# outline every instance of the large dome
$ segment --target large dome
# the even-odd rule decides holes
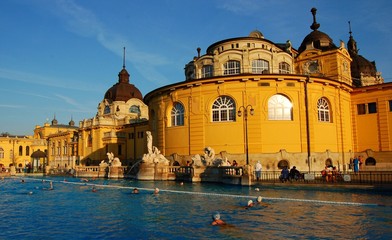
[[[142,94],[141,93],[138,88],[137,88],[132,84],[129,83],[129,74],[125,68],[123,68],[118,75],[119,79],[118,83],[117,83],[107,90],[107,91],[104,98],[109,100],[113,102],[114,101],[123,101],[125,102],[132,98],[136,98],[142,100],[143,100]]]
[[[336,45],[334,44],[332,40],[326,33],[317,30],[320,26],[321,25],[316,22],[316,17],[315,17],[317,9],[312,7],[311,11],[313,15],[313,22],[311,26],[310,27],[313,31],[305,37],[300,46],[298,50],[300,54],[301,53],[306,49],[307,45],[312,44],[314,48],[324,51],[328,50],[337,49]]]

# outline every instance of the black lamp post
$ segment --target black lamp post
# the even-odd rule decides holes
[[[239,107],[237,114],[240,118],[242,115],[244,119],[245,125],[245,144],[246,160],[246,164],[249,165],[249,161],[248,144],[248,110],[249,108],[249,113],[250,115],[254,115],[254,110],[252,106],[253,105],[247,105],[246,107],[242,106]],[[241,109],[243,109],[244,113],[243,115]]]

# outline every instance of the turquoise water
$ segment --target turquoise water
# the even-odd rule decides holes
[[[43,178],[23,178],[26,182],[21,184],[21,178],[7,178],[0,182],[0,239],[212,239],[292,239],[296,238],[307,239],[392,239],[392,192],[378,192],[374,190],[355,190],[324,188],[320,189],[289,185],[274,187],[260,185],[251,187],[198,183],[158,182],[123,180],[91,180],[85,183],[76,178]],[[211,226],[211,217],[217,210],[227,226]],[[264,196],[263,203],[248,209],[244,208],[250,199],[255,201],[258,195]],[[140,188],[140,194],[130,194],[134,187]],[[49,180],[53,181],[54,190],[49,191]],[[155,187],[160,189],[159,194],[152,194]],[[97,191],[91,191],[94,185]]]

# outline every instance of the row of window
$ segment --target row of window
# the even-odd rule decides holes
[[[5,156],[4,151],[4,150],[1,146],[0,149],[0,159],[4,159]],[[25,148],[25,156],[29,156],[30,154],[30,148],[31,147],[27,146]],[[23,146],[19,146],[19,156],[23,156]],[[10,153],[10,158],[13,158],[14,156],[13,151],[11,148]]]
[[[139,115],[139,117],[141,113],[140,106],[136,105],[132,105],[128,110],[129,110],[129,113],[134,113]],[[104,114],[109,114],[111,112],[110,107],[109,105],[106,105],[104,109]],[[117,107],[116,111],[120,111],[119,107],[117,105]]]
[[[280,94],[276,94],[269,98],[268,103],[268,120],[293,120],[293,105],[291,101],[285,96]],[[211,109],[212,117],[212,122],[216,122],[235,121],[236,117],[237,110],[234,99],[228,96],[221,96],[216,99],[212,105]],[[184,116],[185,110],[183,105],[179,102],[175,102],[171,110],[171,126],[184,126]],[[323,122],[331,122],[330,111],[330,104],[326,98],[323,97],[318,100],[317,104],[318,116],[318,121]]]
[[[241,72],[241,66],[240,61],[232,60],[230,60],[223,64],[223,75],[231,75],[240,74]],[[269,62],[265,60],[261,59],[257,59],[252,61],[252,73],[257,74],[271,73],[270,72]],[[202,68],[201,73],[201,77],[204,78],[213,77],[213,65],[204,65]],[[284,62],[280,62],[279,65],[279,73],[282,74],[288,74],[292,71],[290,71],[290,66],[288,63]]]
[[[357,104],[357,114],[359,115],[372,114],[377,113],[377,103],[375,102],[371,102],[369,103]],[[389,112],[392,112],[392,100],[388,100],[389,106]]]

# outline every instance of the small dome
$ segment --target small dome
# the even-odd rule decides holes
[[[53,124],[51,125],[57,125],[58,123],[57,119],[55,118],[57,117],[54,117],[51,123]]]
[[[72,118],[69,123],[69,126],[74,126],[75,124],[75,123]]]
[[[125,68],[124,68],[119,72],[118,77],[119,75],[119,81],[109,89],[107,91],[104,98],[113,101],[123,101],[125,102],[132,98],[136,98],[142,100],[142,95],[138,88],[137,88],[132,84],[129,83],[129,74]]]
[[[313,47],[320,50],[325,51],[335,49],[337,49],[336,45],[334,44],[332,40],[326,33],[317,30],[320,26],[320,24],[316,22],[316,15],[317,9],[312,7],[311,11],[313,16],[313,22],[311,26],[310,27],[313,31],[305,37],[300,46],[298,50],[299,52],[300,53],[304,51],[309,44],[313,44]]]
[[[264,38],[263,34],[259,31],[257,30],[252,31],[249,35],[249,37],[258,38]]]
[[[300,54],[302,52],[306,49],[306,46],[313,43],[313,47],[320,50],[324,51],[333,49],[337,49],[336,45],[335,45],[330,37],[326,34],[320,31],[316,30],[314,30],[314,31],[307,35],[304,39],[298,50]]]

